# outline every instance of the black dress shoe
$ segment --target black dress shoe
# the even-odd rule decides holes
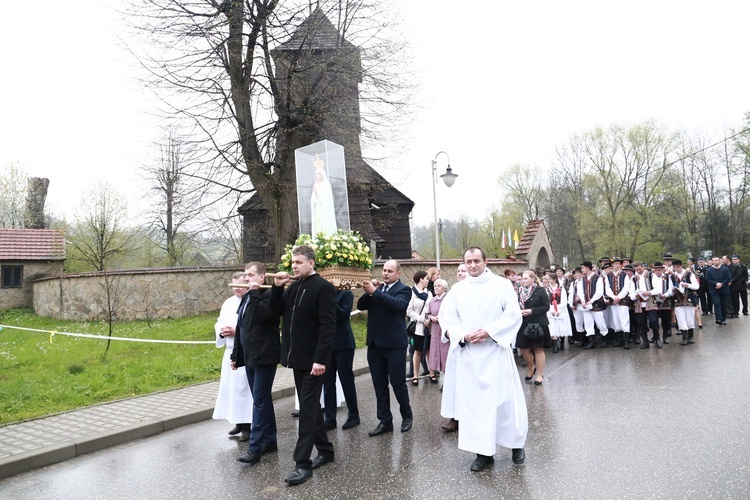
[[[486,456],[477,454],[477,457],[472,464],[470,468],[471,472],[479,472],[485,469],[494,463],[494,459],[493,456]]]
[[[345,430],[352,428],[356,426],[360,425],[360,421],[359,417],[353,417],[355,418],[350,418],[343,424],[342,429]]]
[[[245,442],[249,441],[250,435],[250,431],[242,431],[242,432],[238,440],[240,442]]]
[[[406,417],[408,418],[404,418],[400,429],[403,434],[403,432],[407,432],[412,428],[413,422],[413,417]]]
[[[261,455],[264,455],[269,453],[278,451],[278,446],[276,442],[273,443],[265,446],[261,449]]]
[[[238,426],[236,425],[234,428],[229,431],[228,432],[229,435],[232,436],[236,435],[242,432],[242,429]]]
[[[295,485],[303,483],[313,476],[312,470],[296,468],[283,480],[287,483],[291,485]]]
[[[261,457],[260,454],[250,453],[252,452],[248,451],[242,456],[238,458],[237,457],[237,461],[248,464],[255,464],[259,462]]]
[[[386,424],[380,423],[376,428],[368,432],[369,437],[370,436],[377,436],[385,433],[392,432],[393,432],[393,425],[391,424]]]
[[[336,420],[329,420],[324,423],[324,427],[327,431],[336,429],[337,425],[337,424]]]
[[[640,349],[649,349],[650,347],[650,343],[648,342],[643,342],[640,347]]]
[[[519,448],[521,449],[512,449],[512,460],[514,464],[523,464],[525,461],[525,452],[524,448]]]
[[[312,462],[312,469],[317,469],[326,464],[334,461],[334,455],[318,455]]]

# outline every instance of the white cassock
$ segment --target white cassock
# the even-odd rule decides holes
[[[235,337],[220,338],[219,334],[222,326],[237,326],[237,312],[241,298],[233,296],[225,301],[221,309],[219,319],[215,325],[216,341],[216,348],[226,347],[222,360],[220,382],[215,407],[212,418],[226,420],[233,424],[244,423],[252,423],[252,413],[253,399],[244,367],[233,371],[230,365],[230,357],[233,349]]]
[[[446,295],[439,313],[440,325],[450,334],[451,350],[449,356],[455,358],[455,377],[446,378],[443,389],[441,412],[443,417],[459,420],[458,448],[482,455],[494,455],[498,444],[507,448],[523,448],[528,430],[528,419],[525,399],[511,347],[523,321],[517,296],[510,281],[486,270],[483,274],[475,278],[470,276],[454,285]],[[476,344],[467,343],[463,348],[458,343],[465,335],[482,328],[492,337]]]

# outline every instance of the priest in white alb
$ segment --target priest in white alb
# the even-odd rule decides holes
[[[454,285],[443,301],[439,314],[439,322],[450,338],[451,355],[455,356],[455,376],[450,384],[444,384],[441,413],[444,418],[454,418],[460,422],[458,442],[459,449],[476,453],[477,457],[470,469],[475,472],[483,470],[495,462],[493,456],[498,445],[511,449],[513,463],[522,464],[525,459],[524,447],[528,430],[527,408],[512,350],[512,346],[522,322],[521,312],[517,297],[509,280],[494,274],[487,267],[486,253],[480,247],[469,247],[463,254],[468,273],[467,278]]]

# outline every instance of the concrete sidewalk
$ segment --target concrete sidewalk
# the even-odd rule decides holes
[[[38,419],[0,427],[0,479],[23,472],[52,464],[108,447],[161,433],[171,429],[211,418],[218,389],[219,381],[213,381],[183,388],[86,407]],[[292,370],[280,367],[277,371],[273,387],[273,400],[294,395],[294,383]],[[354,367],[355,376],[369,372],[366,357],[366,348],[355,350]]]

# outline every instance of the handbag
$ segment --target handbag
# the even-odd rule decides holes
[[[411,338],[415,335],[417,323],[417,321],[410,321],[406,327],[407,337]]]
[[[419,323],[415,320],[411,320],[407,325],[406,330],[408,339],[409,338],[413,338],[416,332],[417,323]],[[427,301],[425,300],[422,305],[422,307],[419,314],[421,315],[425,305]]]
[[[544,331],[541,324],[537,323],[528,323],[522,333],[528,340],[533,341],[539,341],[543,339],[545,335]]]

